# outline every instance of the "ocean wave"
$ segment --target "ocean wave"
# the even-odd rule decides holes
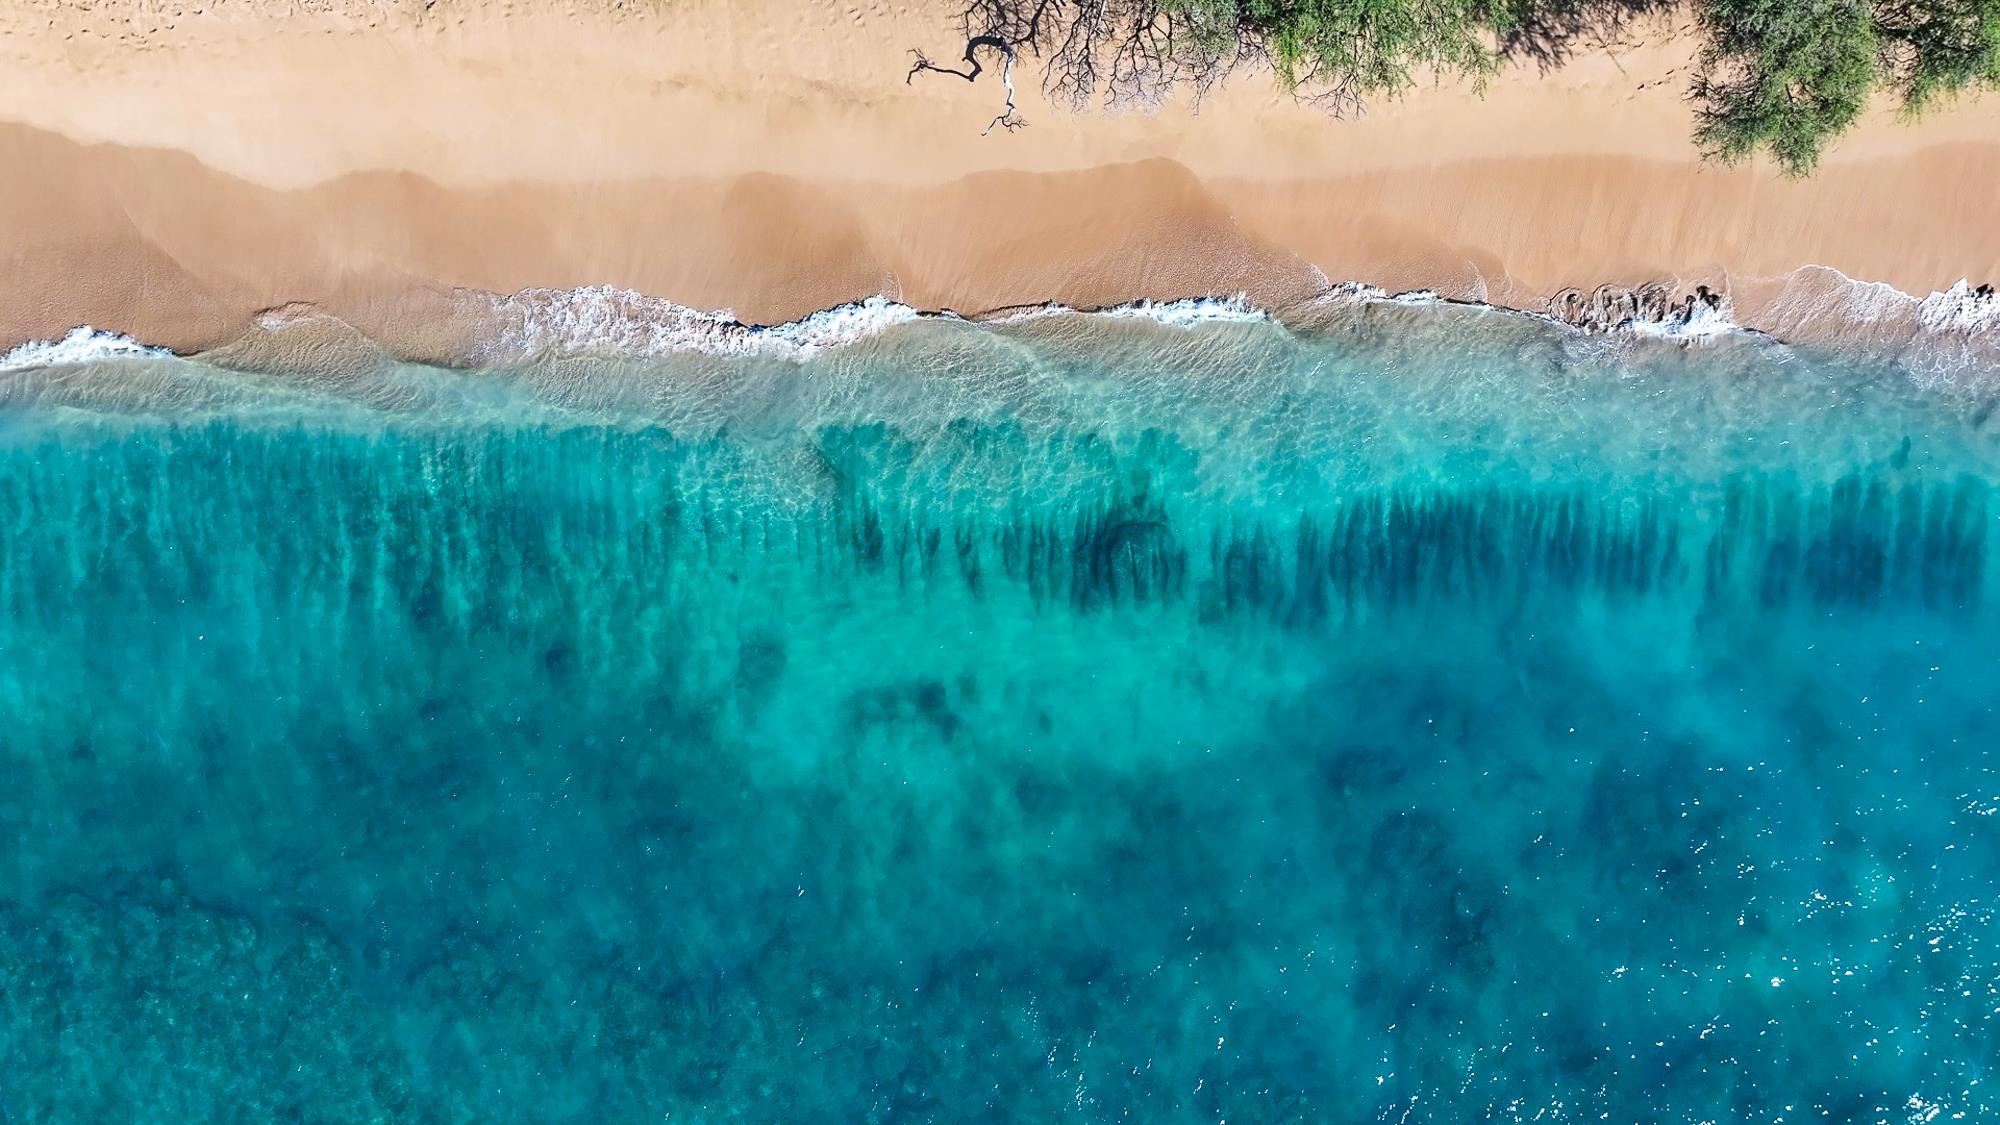
[[[2000,292],[1964,280],[1921,299],[1884,283],[1855,280],[1831,268],[1812,266],[1789,275],[1777,295],[1751,305],[1753,328],[1737,322],[1729,295],[1704,288],[1681,294],[1666,284],[1564,291],[1537,311],[1445,296],[1430,290],[1395,292],[1361,282],[1329,282],[1310,302],[1278,311],[1261,307],[1241,293],[1081,309],[1054,302],[966,317],[949,310],[927,311],[881,295],[817,311],[796,320],[769,325],[744,322],[728,310],[703,311],[663,298],[612,286],[529,289],[507,294],[462,289],[451,294],[447,317],[456,327],[434,361],[475,367],[527,363],[568,356],[652,357],[686,353],[805,360],[920,320],[1000,327],[1056,316],[1136,320],[1179,329],[1218,324],[1276,323],[1311,332],[1320,319],[1312,312],[1356,305],[1457,306],[1524,316],[1586,333],[1691,343],[1725,335],[1752,334],[1894,358],[1919,371],[1942,372],[2000,362]],[[0,356],[0,372],[171,353],[121,334],[80,326],[59,340],[27,342]],[[289,305],[264,311],[255,323],[274,338],[333,317],[309,305]]]
[[[614,353],[643,356],[692,351],[718,355],[774,354],[803,359],[828,348],[846,345],[927,315],[913,307],[879,296],[822,310],[793,322],[766,326],[743,323],[727,310],[706,312],[627,289],[597,286],[565,290],[531,289],[508,295],[478,294],[496,319],[496,332],[482,359],[508,360],[563,353]]]
[[[84,364],[122,357],[170,355],[166,349],[149,346],[122,334],[98,330],[88,325],[74,327],[62,339],[26,342],[0,356],[0,373],[35,368]]]
[[[1055,302],[969,320],[949,310],[926,311],[880,295],[818,311],[794,321],[765,325],[745,323],[728,310],[703,311],[631,290],[600,286],[565,290],[531,289],[508,295],[478,294],[496,321],[494,337],[477,358],[486,362],[515,360],[555,354],[598,353],[643,356],[691,352],[728,356],[764,355],[804,360],[829,349],[848,346],[917,319],[1002,324],[1052,316],[1074,315],[1147,320],[1168,327],[1271,321],[1273,315],[1241,294],[1162,301],[1141,301],[1100,309],[1078,309]]]
[[[1631,289],[1606,285],[1586,295],[1581,290],[1567,290],[1550,299],[1544,311],[1517,308],[1486,301],[1447,297],[1431,289],[1391,292],[1380,287],[1358,282],[1329,284],[1312,303],[1320,307],[1362,304],[1386,304],[1411,307],[1446,305],[1532,318],[1586,333],[1635,336],[1686,343],[1726,335],[1757,332],[1734,321],[1730,299],[1703,286],[1676,299],[1671,286],[1656,284]]]
[[[1939,332],[1973,332],[2000,329],[2000,293],[1991,285],[1974,286],[1962,279],[1945,291],[1935,292],[1918,302],[1917,317],[1919,325],[1927,330]]]
[[[1092,315],[1123,319],[1146,319],[1171,327],[1186,327],[1209,323],[1246,323],[1270,321],[1274,318],[1270,312],[1249,302],[1247,295],[1238,294],[1230,297],[1205,297],[1162,302],[1142,301],[1096,310]]]
[[[1480,301],[1455,301],[1442,297],[1436,290],[1424,289],[1392,292],[1380,286],[1354,281],[1326,282],[1312,302],[1320,306],[1357,303],[1386,303],[1416,306],[1446,303],[1480,307],[1500,308]]]
[[[1143,319],[1168,327],[1190,327],[1211,323],[1264,323],[1278,319],[1271,311],[1251,303],[1245,294],[1223,297],[1213,296],[1165,301],[1142,300],[1125,304],[1096,308],[1081,308],[1054,302],[1012,308],[967,318],[967,322],[988,326],[1008,326],[1055,317],[1096,317],[1110,319]]]
[[[1435,290],[1425,289],[1398,292],[1386,298],[1393,303],[1408,305],[1428,305],[1438,303],[1444,299]]]
[[[1729,296],[1703,285],[1676,295],[1677,286],[1659,282],[1633,287],[1604,284],[1589,292],[1574,288],[1558,293],[1547,301],[1545,318],[1589,333],[1622,334],[1687,343],[1751,331],[1735,321]]]
[[[1636,318],[1616,327],[1638,335],[1674,340],[1689,341],[1724,335],[1741,333],[1747,330],[1732,319],[1728,300],[1721,298],[1707,300],[1695,297],[1662,319]]]
[[[1858,280],[1828,266],[1810,266],[1794,272],[1760,313],[1776,336],[1789,340],[1817,343],[1842,350],[1891,357],[1919,374],[1946,376],[2000,364],[2000,295],[1989,285],[1976,285],[1965,279],[1921,297],[1881,282]]]

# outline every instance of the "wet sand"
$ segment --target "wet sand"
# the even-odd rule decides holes
[[[1570,287],[1708,284],[1733,297],[1739,322],[1772,325],[1793,272],[1812,265],[1916,294],[2000,276],[2000,99],[1969,100],[1911,126],[1880,106],[1810,180],[1786,180],[1766,165],[1721,169],[1699,162],[1684,96],[1692,43],[1672,21],[1630,29],[1630,45],[1586,48],[1553,72],[1518,64],[1482,91],[1439,84],[1338,120],[1278,96],[1263,75],[1241,75],[1197,112],[1176,104],[1148,114],[1074,114],[1043,102],[1030,65],[1018,72],[1026,129],[981,134],[1002,96],[992,71],[976,85],[930,74],[905,82],[912,47],[950,58],[960,45],[946,7],[775,1],[750,14],[717,0],[641,9],[603,4],[452,2],[296,12],[263,0],[86,10],[69,0],[9,1],[0,19],[0,349],[86,323],[185,351],[237,338],[268,308],[302,303],[334,314],[400,354],[445,357],[458,346],[454,291],[613,285],[767,324],[875,294],[965,313],[1050,301],[1081,307],[1239,291],[1276,308],[1344,279],[1535,309]]]

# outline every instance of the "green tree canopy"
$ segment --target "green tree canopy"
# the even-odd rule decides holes
[[[1673,0],[970,0],[962,15],[969,63],[980,46],[1040,56],[1047,93],[1067,104],[1153,104],[1179,89],[1198,99],[1226,76],[1246,66],[1268,70],[1292,94],[1342,112],[1360,108],[1368,99],[1395,95],[1424,75],[1457,76],[1481,83],[1512,56],[1559,66],[1578,37],[1602,38],[1620,33],[1634,16],[1672,6]],[[2000,88],[2000,0],[1693,0],[1703,43],[1691,87],[1695,139],[1709,157],[1728,163],[1767,153],[1790,175],[1809,173],[1829,144],[1855,122],[1878,91],[1890,91],[1912,115],[1978,86]],[[977,74],[932,66],[919,55],[919,67],[971,78]]]

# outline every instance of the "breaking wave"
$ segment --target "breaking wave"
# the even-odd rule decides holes
[[[1820,344],[1872,358],[1891,359],[1920,374],[1947,377],[1971,369],[2000,366],[2000,297],[1991,286],[1963,280],[1921,297],[1881,282],[1858,280],[1830,267],[1814,266],[1795,271],[1758,313],[1773,334],[1785,339]]]
[[[169,354],[164,349],[148,346],[120,333],[102,331],[85,324],[74,328],[59,340],[28,341],[0,355],[0,373],[31,368],[85,364],[112,358]]]
[[[1217,324],[1270,324],[1311,333],[1358,309],[1466,308],[1554,324],[1587,337],[1650,339],[1686,345],[1728,336],[1767,336],[1784,342],[1819,345],[1874,360],[1889,360],[1934,377],[2000,363],[2000,293],[1964,280],[1921,298],[1880,282],[1859,281],[1826,266],[1799,270],[1742,308],[1734,295],[1698,287],[1685,291],[1667,283],[1565,290],[1538,309],[1520,309],[1421,290],[1396,292],[1361,282],[1328,283],[1314,299],[1283,308],[1262,308],[1242,293],[1084,308],[1051,302],[971,315],[919,308],[881,295],[816,311],[796,320],[766,325],[744,321],[727,309],[705,311],[637,291],[607,286],[523,290],[509,295],[462,289],[450,294],[436,337],[449,343],[417,351],[418,359],[468,367],[516,366],[572,357],[643,359],[685,354],[801,361],[882,336],[916,322],[940,322],[1001,328],[1068,316],[1140,322],[1178,330]],[[170,354],[125,335],[81,325],[59,340],[29,341],[0,356],[0,372]],[[254,330],[229,348],[229,366],[248,369],[290,369],[293,350],[275,342],[343,323],[314,306],[293,304],[259,315]],[[379,356],[382,348],[350,326],[338,338]]]
[[[467,295],[468,300],[487,302],[493,319],[489,336],[476,358],[485,362],[524,360],[562,354],[613,354],[644,357],[689,352],[726,356],[761,355],[803,360],[830,349],[844,347],[917,320],[967,320],[952,311],[925,311],[881,295],[815,312],[794,321],[765,325],[743,322],[729,310],[705,311],[626,289],[600,286],[564,290],[535,288],[510,295]],[[1271,314],[1239,295],[1158,302],[1142,301],[1092,311],[1052,303],[976,319],[995,324],[1058,315],[1095,315],[1123,319],[1142,319],[1169,326],[1271,320]]]

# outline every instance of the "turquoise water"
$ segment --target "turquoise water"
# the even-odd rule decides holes
[[[997,329],[925,321],[813,359],[557,357],[518,371],[448,372],[390,365],[274,376],[147,357],[0,375],[0,1120],[1555,1122],[1991,1121],[1999,1113],[2000,633],[1993,629],[2000,395],[1975,371],[1947,384],[1744,339],[1690,348],[1588,337],[1493,313],[1370,306],[1317,330],[1052,317]]]

